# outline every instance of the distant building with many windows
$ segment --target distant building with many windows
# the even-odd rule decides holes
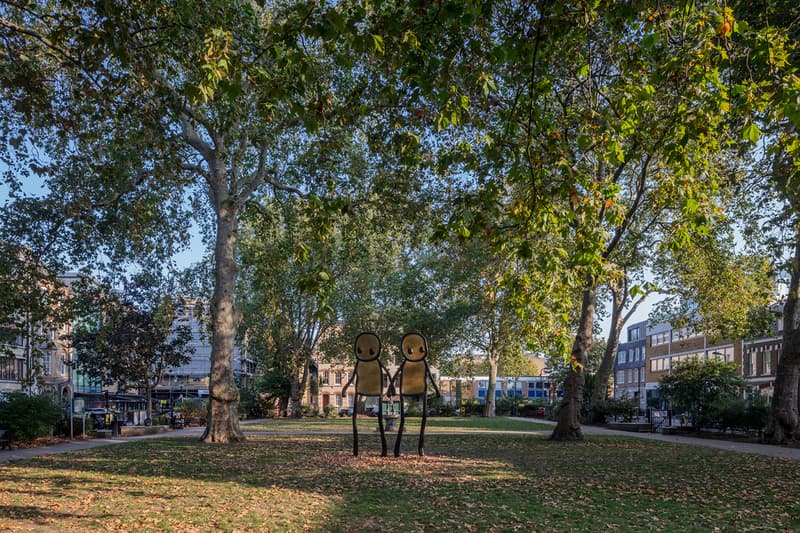
[[[666,323],[651,325],[646,321],[629,326],[627,341],[619,344],[614,365],[614,398],[638,399],[640,408],[669,409],[668,400],[659,396],[659,385],[662,378],[670,373],[676,364],[694,358],[712,358],[736,364],[741,369],[741,375],[761,394],[771,398],[774,385],[775,374],[782,347],[782,320],[778,318],[775,324],[776,336],[750,340],[736,340],[717,338],[686,328],[674,328]]]

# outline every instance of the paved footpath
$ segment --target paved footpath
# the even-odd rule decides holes
[[[647,439],[679,444],[700,446],[741,453],[748,453],[795,460],[800,461],[800,448],[753,443],[731,441],[675,435],[666,435],[659,433],[643,433],[614,430],[593,426],[583,425],[582,430],[585,435],[613,435]],[[515,420],[550,424],[554,426],[555,422],[549,420],[514,417]]]
[[[700,438],[652,433],[638,433],[613,430],[592,426],[582,426],[582,430],[585,435],[612,435],[647,439],[679,444],[702,446],[740,453],[748,453],[800,461],[800,448]],[[143,436],[108,438],[99,438],[75,441],[43,447],[6,450],[0,450],[0,463],[46,455],[56,454],[118,444],[131,441],[155,438],[176,438],[190,436],[199,437],[205,428],[187,428],[182,430]],[[510,419],[527,422],[555,425],[555,422],[539,419],[513,417]],[[243,429],[247,434],[247,423],[258,423],[260,420],[242,421]],[[287,432],[271,431],[267,434],[298,433],[294,431]],[[437,432],[429,428],[427,434],[433,434]],[[547,432],[537,431],[539,435]]]

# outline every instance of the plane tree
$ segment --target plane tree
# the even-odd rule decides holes
[[[381,40],[369,33],[364,6],[345,3],[326,5],[303,2],[179,2],[168,4],[146,0],[122,4],[87,0],[38,4],[0,3],[2,117],[0,129],[10,141],[2,150],[11,189],[19,194],[26,174],[44,180],[48,193],[41,198],[20,197],[16,205],[21,235],[52,253],[63,252],[97,267],[97,250],[103,250],[109,267],[121,267],[132,254],[165,257],[185,241],[188,221],[195,215],[210,231],[214,262],[214,291],[210,302],[211,356],[209,423],[202,439],[219,443],[244,440],[235,413],[239,395],[233,376],[233,347],[241,314],[235,307],[236,253],[239,220],[245,205],[257,190],[267,188],[323,198],[337,191],[337,181],[318,183],[296,171],[297,158],[284,158],[290,145],[299,156],[311,150],[335,150],[336,131],[361,116],[368,68],[355,69],[355,58],[381,50]]]
[[[754,166],[742,188],[749,190],[754,202],[743,205],[751,223],[745,236],[752,236],[783,270],[788,278],[788,289],[783,309],[783,341],[765,435],[767,441],[778,444],[800,440],[800,276],[800,230],[798,224],[800,201],[798,178],[800,174],[800,138],[797,133],[800,122],[800,81],[797,70],[799,36],[797,22],[800,13],[795,3],[779,0],[766,0],[757,2],[736,2],[732,4],[739,27],[747,38],[750,54],[735,64],[734,93],[745,110],[746,134],[760,163]]]
[[[553,331],[551,340],[572,364],[553,439],[579,441],[584,369],[591,344],[598,284],[618,274],[616,256],[626,240],[638,238],[637,219],[652,212],[670,224],[670,245],[686,244],[694,234],[704,232],[715,212],[715,193],[726,181],[732,158],[725,150],[736,144],[722,118],[730,111],[728,88],[721,73],[731,46],[729,29],[718,30],[727,12],[720,2],[695,3],[679,8],[634,6],[624,3],[593,7],[585,3],[497,3],[419,11],[423,21],[433,18],[452,29],[423,70],[415,79],[423,94],[440,98],[440,128],[467,123],[446,157],[459,162],[461,170],[473,176],[474,187],[455,210],[449,226],[464,235],[490,236],[495,252],[526,261],[528,267],[508,272],[505,283],[515,288],[518,304],[530,321],[540,320]],[[425,35],[426,22],[419,22],[415,36],[427,51],[442,34]],[[577,330],[569,328],[569,305],[580,310]],[[574,288],[583,294],[575,303]]]

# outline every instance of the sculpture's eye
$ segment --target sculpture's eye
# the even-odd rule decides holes
[[[425,351],[424,347],[420,347],[419,349],[420,353],[425,353]]]
[[[360,354],[362,353],[362,349],[361,347],[357,347],[357,353]]]
[[[370,348],[369,353],[370,355],[374,355],[375,353],[373,348]]]
[[[410,356],[413,352],[413,350],[410,346],[407,351]]]

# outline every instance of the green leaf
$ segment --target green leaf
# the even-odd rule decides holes
[[[385,50],[384,39],[379,35],[371,34],[374,50],[380,54],[383,54]]]
[[[647,35],[642,39],[641,44],[642,48],[648,49],[653,47],[658,41],[658,37],[656,33],[652,33]]]
[[[762,132],[755,123],[751,123],[743,128],[742,134],[743,138],[748,140],[752,143],[757,143],[761,136]]]

